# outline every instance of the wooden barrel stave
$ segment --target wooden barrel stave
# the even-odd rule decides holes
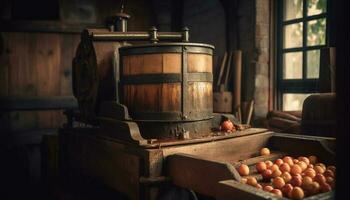
[[[196,53],[188,53],[188,71],[189,73],[198,72],[205,72],[212,73],[212,63],[213,63],[212,59],[212,55]]]
[[[166,53],[162,54],[156,54],[134,55],[123,56],[123,75],[128,76],[126,75],[146,74],[150,74],[173,73],[181,73],[181,54],[175,53]]]
[[[188,95],[188,112],[187,116],[190,118],[200,118],[204,116],[207,116],[212,115],[213,110],[213,106],[212,85],[210,82],[189,82],[188,85],[188,89],[187,93],[192,95]]]
[[[158,84],[136,85],[124,85],[124,95],[125,93],[123,102],[129,107],[130,112],[137,111],[151,112],[152,111],[162,112],[171,111],[177,111],[181,109],[181,97],[180,90],[181,86],[179,83],[170,84]]]

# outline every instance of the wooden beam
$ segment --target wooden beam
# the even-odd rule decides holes
[[[89,23],[69,24],[60,22],[52,21],[43,21],[21,20],[15,21],[13,20],[0,20],[0,31],[3,32],[28,32],[51,33],[62,33],[75,34],[79,34],[85,29],[89,27],[90,28],[106,28],[105,24]]]
[[[4,111],[23,110],[52,110],[72,108],[72,109],[77,108],[78,108],[78,105],[76,100],[74,96],[48,96],[44,97],[36,96],[26,96],[22,97],[0,97],[0,110]]]

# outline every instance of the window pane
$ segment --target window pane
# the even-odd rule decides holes
[[[327,0],[307,0],[308,14],[307,12],[308,16],[321,14],[322,13],[326,12],[327,4]]]
[[[302,46],[303,34],[302,35],[303,29],[303,23],[295,23],[297,24],[293,24],[284,26],[284,30],[283,47],[286,48],[300,47]]]
[[[283,79],[301,79],[302,77],[302,52],[294,52],[292,53],[285,53],[283,57]]]
[[[302,110],[303,103],[304,101],[310,94],[300,94],[290,93],[286,93],[284,94],[283,95],[283,110],[286,111],[293,111]]]
[[[312,50],[307,52],[307,78],[319,78],[320,59],[320,50]]]
[[[303,0],[284,0],[283,2],[283,6],[284,20],[289,20],[299,18],[301,18],[303,14]]]
[[[323,18],[316,20],[312,20],[308,22],[307,29],[307,45],[309,46],[320,45],[324,45],[326,40],[326,19],[324,18]]]

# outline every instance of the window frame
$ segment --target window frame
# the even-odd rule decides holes
[[[284,21],[284,17],[283,8],[284,0],[276,0],[276,11],[277,15],[276,26],[276,39],[277,43],[276,60],[277,64],[276,71],[277,105],[277,110],[283,110],[283,93],[289,93],[302,94],[315,93],[319,92],[318,84],[319,78],[307,78],[307,51],[314,50],[320,50],[328,46],[329,42],[329,37],[330,27],[329,23],[330,1],[332,0],[327,0],[327,5],[326,12],[317,15],[307,16],[307,0],[303,0],[303,16],[300,18],[288,20]],[[302,79],[283,79],[283,57],[284,53],[288,53],[291,52],[302,52]],[[325,40],[325,44],[321,45],[307,46],[307,26],[309,21],[314,20],[321,19],[325,17],[326,23]],[[283,26],[294,24],[303,22],[302,46],[300,47],[289,48],[283,49],[283,39],[284,35]]]

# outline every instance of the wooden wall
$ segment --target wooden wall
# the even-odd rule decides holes
[[[37,33],[6,32],[1,34],[1,39],[3,42],[3,50],[0,58],[1,62],[0,71],[1,76],[0,81],[0,97],[7,97],[22,98],[25,97],[45,97],[72,96],[71,77],[71,61],[75,53],[76,46],[78,45],[80,38],[78,34]],[[59,127],[65,119],[61,110],[54,111],[46,110],[44,111],[15,111],[4,113],[6,119],[2,119],[9,122],[7,129],[13,131],[19,131],[40,128],[52,128]]]
[[[219,68],[225,51],[228,49],[227,44],[228,41],[226,37],[226,24],[227,22],[225,14],[225,9],[223,4],[218,0],[183,0],[183,25],[188,27],[190,30],[190,41],[193,42],[205,43],[210,44],[215,46],[213,57],[213,63],[214,83],[217,81]],[[215,86],[213,89],[216,90]]]
[[[74,56],[76,48],[80,40],[80,33],[84,28],[91,27],[105,27],[105,22],[106,18],[120,11],[120,1],[106,0],[102,2],[95,0],[89,0],[85,1],[79,0],[70,1],[66,0],[59,0],[59,19],[55,20],[35,20],[17,19],[13,19],[14,11],[18,5],[19,0],[8,0],[1,3],[0,30],[0,103],[6,101],[6,104],[0,107],[16,107],[30,104],[31,100],[45,102],[52,104],[60,104],[60,100],[54,100],[57,98],[73,99],[72,92],[72,81],[71,63]],[[64,123],[65,119],[61,109],[53,110],[32,110],[28,108],[18,110],[6,111],[0,108],[0,126],[3,128],[1,132],[13,132],[42,129],[50,129],[59,127]],[[151,21],[152,5],[145,0],[131,0],[125,2],[125,11],[132,15],[128,25],[130,30],[148,30],[152,23]],[[40,2],[40,0],[35,0],[28,9],[38,12],[42,9],[41,5],[36,5],[35,2]]]
[[[50,20],[16,19],[12,16],[14,7],[23,4],[26,0],[6,0],[0,2],[0,138],[0,156],[2,160],[0,167],[1,182],[6,183],[2,191],[7,191],[0,194],[1,199],[11,196],[11,199],[18,199],[22,197],[30,198],[35,196],[36,200],[47,191],[40,186],[42,178],[42,167],[45,163],[45,157],[43,163],[41,156],[41,146],[42,136],[48,134],[55,134],[57,130],[66,120],[63,114],[63,108],[68,100],[74,99],[72,93],[72,75],[71,64],[78,44],[80,40],[80,33],[85,28],[94,28],[105,27],[105,18],[119,12],[121,0],[56,0],[59,4],[59,18]],[[129,22],[129,30],[148,30],[152,23],[152,4],[146,0],[128,0],[124,10],[132,16]],[[38,12],[46,8],[39,4],[42,0],[30,1],[27,11]],[[56,109],[52,109],[56,104]]]

